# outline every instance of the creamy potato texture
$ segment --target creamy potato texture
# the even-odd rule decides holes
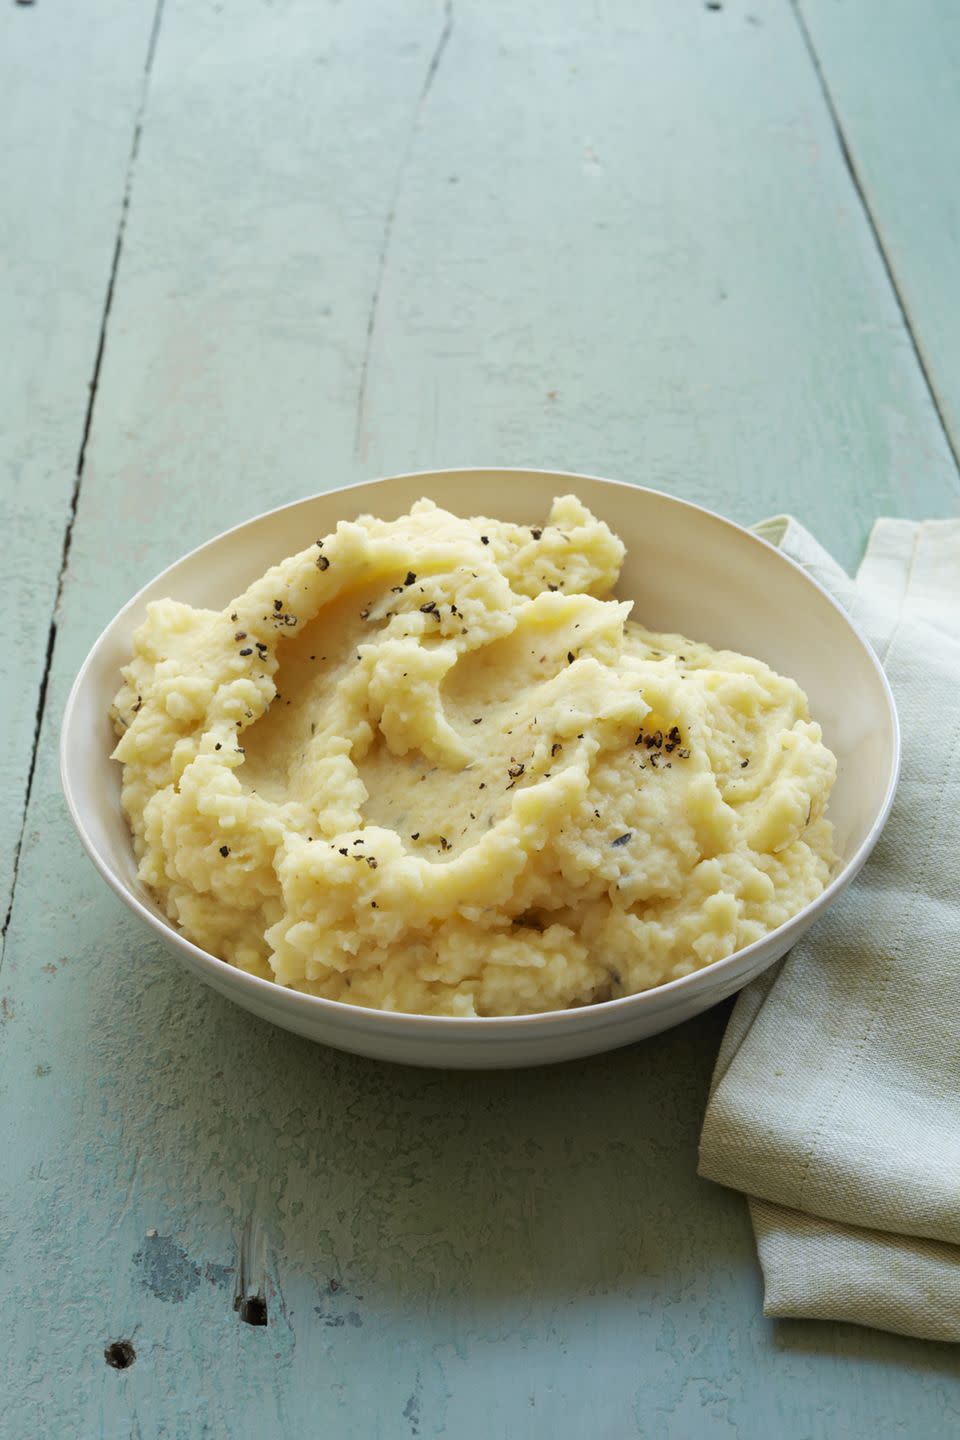
[[[583,1005],[651,987],[719,960],[777,927],[822,891],[832,868],[831,827],[824,814],[836,767],[799,687],[757,660],[647,629],[630,619],[631,604],[611,598],[624,553],[620,540],[570,495],[534,527],[453,516],[424,499],[395,522],[362,516],[277,565],[220,612],[166,600],[150,605],[114,707],[125,807],[144,881],[186,936],[218,957],[283,985],[363,1006],[464,1016],[514,1014]]]

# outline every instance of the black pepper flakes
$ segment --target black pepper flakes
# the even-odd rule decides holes
[[[252,647],[246,647],[239,651],[240,656],[244,656],[244,657],[252,655],[253,651]]]
[[[418,607],[421,612],[427,614],[433,613],[437,611],[437,605],[435,601],[430,601]]]
[[[420,838],[420,832],[416,832],[410,835],[411,840],[415,841]]]
[[[489,537],[485,535],[481,535],[481,542],[485,545],[489,545],[490,541],[489,542]]]
[[[531,535],[534,541],[540,541],[542,534],[542,530],[538,528],[531,528]]]
[[[317,568],[321,571],[325,571],[329,568],[330,562],[329,558],[325,554],[320,554],[317,558],[316,562]]]
[[[551,757],[555,757],[562,749],[562,744],[559,742],[555,742],[551,747]]]
[[[372,856],[368,856],[364,857],[356,857],[359,858],[365,858],[369,868],[374,869],[378,868],[378,862],[376,858]]]
[[[231,621],[236,622],[238,618],[238,612],[232,612],[230,616]]]
[[[518,763],[508,768],[508,776],[514,779],[519,778],[524,772],[526,766],[522,763]]]
[[[448,851],[451,847],[450,842],[443,836],[439,836],[439,844],[442,851]]]
[[[339,848],[338,846],[339,853],[344,856],[347,856],[349,852],[347,848]]]
[[[632,838],[633,832],[625,832],[611,842],[613,847],[620,847],[626,845]]]
[[[237,631],[234,637],[236,641],[241,641],[247,638],[247,632],[241,631]]]
[[[555,592],[559,590],[559,585],[552,583],[548,583],[548,591]]]
[[[415,573],[411,571],[409,571],[406,576],[404,582],[403,581],[404,586],[410,586],[416,582],[417,577]]]
[[[217,742],[215,745],[215,750],[218,751],[222,748],[221,743],[222,742]]]
[[[475,717],[471,722],[475,725],[482,723],[482,717]]]
[[[282,600],[278,599],[274,599],[273,604],[275,612],[280,612],[283,608],[283,604]]]
[[[740,768],[746,768],[749,764],[749,758],[741,760]]]
[[[219,854],[225,858],[229,856],[230,850],[228,846],[225,844],[219,847]]]
[[[572,651],[567,651],[567,659],[568,663],[572,664],[575,658]]]

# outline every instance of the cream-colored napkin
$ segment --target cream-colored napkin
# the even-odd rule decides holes
[[[926,1338],[960,1341],[960,521],[878,521],[854,582],[795,520],[787,518],[757,526],[759,533],[797,560],[844,604],[878,650],[896,697],[903,734],[903,770],[891,817],[876,851],[856,882],[781,964],[741,992],[716,1065],[700,1148],[700,1174],[748,1194],[765,1284],[765,1314],[849,1321]]]

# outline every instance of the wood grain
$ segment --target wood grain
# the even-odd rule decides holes
[[[554,463],[651,482],[745,519],[789,506],[850,564],[876,512],[931,515],[956,509],[958,477],[793,14],[786,4],[640,7],[623,0],[385,4],[168,0],[156,49],[69,562],[0,993],[0,1092],[8,1161],[0,1170],[0,1243],[9,1316],[0,1435],[482,1437],[497,1435],[820,1440],[951,1435],[960,1423],[960,1354],[850,1327],[764,1322],[751,1231],[742,1199],[695,1178],[696,1142],[722,1011],[616,1056],[519,1076],[416,1073],[328,1053],[248,1017],[178,973],[83,861],[61,806],[55,764],[58,719],[72,676],[99,627],[148,575],[215,530],[287,498],[381,471],[451,463]],[[265,1301],[267,1325],[245,1323],[234,1304],[242,1267],[242,1295]],[[124,1369],[104,1357],[121,1340],[135,1352]]]
[[[923,364],[952,439],[954,454],[960,454],[960,336],[955,318],[957,276],[960,265],[960,198],[958,140],[960,129],[960,7],[931,0],[889,0],[871,7],[828,0],[797,0],[857,176],[898,290]]]
[[[151,5],[98,0],[83,7],[0,7],[0,94],[3,98],[4,133],[0,180],[0,325],[5,353],[0,400],[0,524],[3,536],[0,603],[14,633],[4,648],[0,694],[0,789],[6,799],[0,809],[0,922],[7,916],[35,740],[38,701],[47,666],[49,633],[96,364],[102,316],[109,284],[153,18]]]

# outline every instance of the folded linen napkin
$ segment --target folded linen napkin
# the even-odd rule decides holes
[[[788,517],[758,525],[757,532],[800,563],[843,604],[877,648],[896,697],[903,734],[902,773],[892,814],[876,851],[858,880],[783,961],[740,993],[718,1056],[700,1146],[700,1175],[747,1193],[765,1279],[765,1314],[848,1321],[925,1338],[960,1341],[960,521],[878,521],[854,582],[795,520]]]

